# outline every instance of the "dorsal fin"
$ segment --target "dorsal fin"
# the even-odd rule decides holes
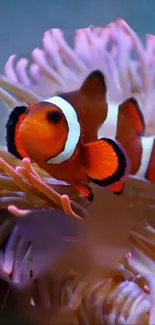
[[[83,92],[90,97],[95,96],[97,97],[99,95],[105,96],[107,89],[104,76],[100,70],[94,70],[96,71],[92,71],[84,81],[79,90]]]
[[[8,151],[13,155],[19,159],[22,159],[26,157],[30,159],[23,146],[19,133],[19,128],[24,119],[26,115],[25,113],[27,109],[27,106],[18,106],[14,108],[10,114],[6,125],[6,142]]]
[[[91,72],[84,81],[81,86],[78,90],[58,95],[70,103],[74,107],[80,121],[83,135],[84,143],[88,143],[97,140],[98,136],[98,132],[100,128],[104,122],[107,116],[107,112],[108,108],[106,94],[107,89],[104,77],[102,73],[98,70]]]

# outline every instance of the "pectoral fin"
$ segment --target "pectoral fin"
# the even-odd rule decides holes
[[[86,171],[87,176],[89,180],[96,184],[100,186],[107,186],[111,185],[116,182],[118,182],[121,178],[125,179],[129,173],[129,169],[130,163],[128,158],[125,152],[121,146],[118,142],[111,139],[106,138],[102,138],[97,141],[84,145],[84,164]]]

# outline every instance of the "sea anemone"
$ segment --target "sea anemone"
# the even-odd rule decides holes
[[[88,241],[82,248],[81,254],[77,255],[74,249],[64,259],[63,255],[66,251],[61,246],[61,238],[65,236],[73,233],[73,227],[70,223],[70,219],[62,216],[51,214],[35,212],[36,219],[33,214],[28,220],[24,219],[24,229],[27,222],[27,232],[30,231],[29,240],[33,234],[33,244],[21,235],[22,224],[11,220],[4,221],[0,227],[1,240],[0,255],[4,254],[0,263],[0,267],[12,280],[12,289],[16,292],[15,299],[19,309],[25,316],[39,324],[45,325],[50,324],[71,324],[72,322],[78,324],[137,324],[154,324],[154,281],[154,272],[155,268],[154,263],[155,231],[151,224],[144,222],[130,232],[130,242],[129,247],[130,251],[121,258],[117,264],[113,263],[112,256],[114,256],[113,252],[118,244],[111,235],[108,239],[113,241],[113,245],[110,249],[109,260],[102,259],[106,250],[103,245],[99,263],[99,270],[93,266],[90,269],[87,257],[83,264],[88,264],[87,268],[87,272],[82,275],[81,270],[77,268],[81,262],[81,256],[84,250],[91,251],[88,245]],[[42,233],[42,227],[37,227],[39,219],[39,226],[45,224],[45,229],[46,235],[45,242],[51,242],[51,247],[50,254],[46,252],[47,247],[43,243],[40,253],[39,259],[36,258],[37,253],[36,244]],[[44,272],[37,271],[40,267],[36,261],[43,261],[43,255],[47,255]],[[51,258],[54,249],[58,249],[62,253],[58,260]],[[105,269],[106,265],[112,263],[112,269],[105,273]],[[118,230],[117,241],[120,236],[121,230],[116,224],[115,231],[116,233]],[[65,219],[61,222],[66,224],[66,229],[61,230],[60,219]],[[100,227],[103,223],[98,216],[96,223]],[[102,234],[106,236],[107,229],[103,229]],[[25,292],[26,284],[30,287]],[[35,225],[38,229],[36,235]],[[59,228],[54,226],[59,223]],[[11,235],[8,241],[8,234]],[[94,258],[95,265],[98,265]],[[18,290],[21,287],[20,295]],[[51,232],[54,239],[51,238]],[[95,228],[94,233],[98,230]]]
[[[30,164],[28,158],[21,161],[9,154],[5,147],[0,147],[0,208],[5,208],[9,206],[9,210],[16,215],[25,216],[33,209],[44,208],[61,209],[67,214],[78,219],[82,218],[86,219],[87,215],[95,217],[103,237],[108,238],[105,247],[112,247],[109,254],[109,258],[115,257],[122,258],[119,262],[119,269],[107,278],[97,278],[91,283],[86,279],[82,280],[74,276],[64,279],[59,303],[69,307],[74,313],[76,324],[104,324],[151,324],[155,323],[154,318],[154,252],[155,230],[149,223],[140,224],[141,217],[146,220],[154,213],[154,206],[155,194],[154,185],[143,180],[130,177],[122,198],[114,198],[112,193],[103,190],[95,189],[96,199],[94,204],[87,206],[85,200],[78,196],[68,184],[56,181],[34,164]],[[137,98],[144,115],[146,126],[146,135],[155,135],[155,127],[154,106],[155,101],[154,94],[155,72],[154,68],[155,52],[155,37],[147,34],[145,46],[123,19],[118,19],[115,23],[111,23],[104,28],[91,27],[84,29],[80,29],[75,32],[74,47],[70,47],[65,40],[61,31],[56,29],[46,31],[43,38],[43,49],[35,49],[29,58],[19,58],[15,55],[10,56],[5,66],[4,74],[0,76],[0,98],[10,110],[16,105],[22,102],[30,104],[59,93],[76,89],[80,86],[85,77],[94,69],[100,69],[105,75],[108,91],[108,103],[115,108],[120,102],[131,96]],[[128,252],[129,248],[127,244],[129,231],[138,221],[138,226],[136,230],[131,231],[130,238],[131,245],[130,252],[124,257],[123,252]],[[111,254],[115,247],[118,248],[119,254]],[[44,306],[47,299],[43,296],[42,301]],[[114,239],[114,232],[117,236],[117,244]],[[108,226],[109,232],[109,239],[106,235]],[[104,221],[109,220],[109,227]],[[106,258],[102,262],[107,262]],[[112,223],[114,231],[112,232]]]
[[[15,55],[10,56],[5,66],[4,74],[0,76],[0,98],[10,110],[21,101],[27,104],[31,104],[43,99],[65,91],[77,89],[91,70],[95,69],[99,69],[104,73],[107,85],[108,93],[108,106],[112,105],[114,109],[122,101],[130,96],[136,97],[144,114],[146,126],[146,135],[154,134],[154,127],[155,123],[153,111],[155,102],[153,89],[155,80],[154,72],[155,38],[151,35],[146,35],[146,43],[145,47],[136,34],[127,24],[123,19],[119,19],[114,23],[108,24],[105,28],[89,27],[90,28],[76,30],[74,40],[74,46],[72,49],[64,39],[62,31],[55,29],[46,31],[43,38],[43,49],[38,48],[33,51],[29,58],[19,58]],[[11,188],[6,184],[13,181],[8,176],[1,174],[1,188],[0,192],[3,199],[0,200],[1,207],[5,207],[12,203],[26,208],[44,205],[45,201],[39,201],[33,196],[30,200],[30,190],[26,195],[24,189],[19,184],[16,176],[16,184],[13,189],[14,181]],[[6,152],[5,148],[1,147],[1,158],[5,158],[12,166],[20,166],[21,162],[10,155]],[[1,170],[8,175],[8,167],[6,172],[6,164],[1,162]],[[131,184],[131,188],[136,190],[136,182],[132,179]],[[38,169],[40,173],[49,179],[49,175]],[[109,138],[111,135],[111,129],[114,125],[109,125]],[[141,191],[146,186],[143,181]],[[63,190],[69,188],[63,184]],[[17,195],[17,184],[20,189]],[[102,127],[99,135],[103,134]],[[6,199],[8,193],[9,199]],[[59,182],[59,190],[61,186]]]
[[[2,171],[0,178],[1,185],[0,186],[0,209],[8,207],[8,209],[17,215],[22,215],[22,211],[19,210],[20,207],[27,211],[23,211],[24,215],[34,208],[47,208],[55,209],[62,208],[64,212],[71,215],[77,212],[80,216],[84,218],[87,216],[86,209],[81,207],[84,205],[86,207],[87,203],[70,188],[70,186],[65,183],[55,180],[37,166],[30,163],[29,159],[26,158],[21,161],[17,159],[7,152],[5,148],[2,148],[1,153],[0,164],[0,168]],[[70,201],[68,195],[63,194],[68,192],[70,199]],[[71,200],[72,196],[74,200]]]
[[[105,76],[108,89],[108,99],[109,105],[116,105],[132,95],[137,98],[144,114],[147,127],[147,134],[151,133],[155,122],[153,117],[154,107],[154,91],[155,73],[154,69],[155,51],[155,37],[152,35],[146,35],[146,44],[144,45],[136,34],[123,19],[119,19],[114,23],[110,23],[104,28],[97,28],[93,26],[89,28],[76,30],[74,40],[74,46],[72,49],[64,39],[62,31],[58,29],[52,29],[45,32],[43,39],[43,49],[35,48],[31,55],[31,61],[27,58],[19,58],[15,55],[11,55],[5,66],[4,74],[0,78],[0,85],[5,88],[9,89],[19,100],[23,100],[30,104],[37,101],[42,98],[46,98],[61,92],[77,89],[90,71],[97,69],[101,70]],[[2,90],[1,98],[9,107],[15,104],[11,97],[6,98]]]

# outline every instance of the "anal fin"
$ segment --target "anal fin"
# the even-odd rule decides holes
[[[92,202],[94,197],[92,190],[88,185],[84,184],[79,182],[80,183],[73,183],[71,184],[74,189],[82,195],[90,202]]]
[[[108,138],[103,138],[94,142],[84,145],[84,164],[87,176],[89,180],[96,184],[100,186],[107,186],[111,185],[116,182],[117,182],[123,177],[124,182],[129,173],[129,169],[130,163],[127,156],[125,152],[121,146],[118,142]]]
[[[121,180],[113,184],[108,186],[108,190],[109,188],[114,194],[121,195],[123,193],[125,185],[125,180],[122,180],[121,178]]]

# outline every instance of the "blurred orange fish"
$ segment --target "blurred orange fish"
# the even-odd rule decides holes
[[[155,135],[149,136],[144,136],[145,130],[145,123],[142,111],[139,106],[138,102],[135,98],[131,97],[124,101],[117,107],[109,106],[107,116],[101,131],[103,136],[108,136],[110,131],[110,135],[114,140],[118,140],[122,145],[126,151],[129,158],[131,162],[131,167],[130,174],[138,177],[139,178],[145,178],[149,181],[155,183]],[[110,185],[109,189],[116,193],[122,193],[124,188],[125,183],[122,179],[114,184]]]
[[[7,132],[6,136],[8,151],[20,159],[28,157],[33,161],[37,162],[39,166],[55,178],[71,184],[71,186],[90,201],[93,201],[93,194],[91,189],[87,183],[92,182],[100,186],[106,187],[122,179],[124,182],[129,173],[129,168],[130,164],[127,156],[121,145],[115,140],[107,138],[98,139],[98,133],[99,129],[104,122],[107,116],[107,107],[106,94],[107,90],[103,74],[99,70],[91,72],[78,90],[61,94],[42,101],[27,107],[17,107],[11,112],[6,126]]]

